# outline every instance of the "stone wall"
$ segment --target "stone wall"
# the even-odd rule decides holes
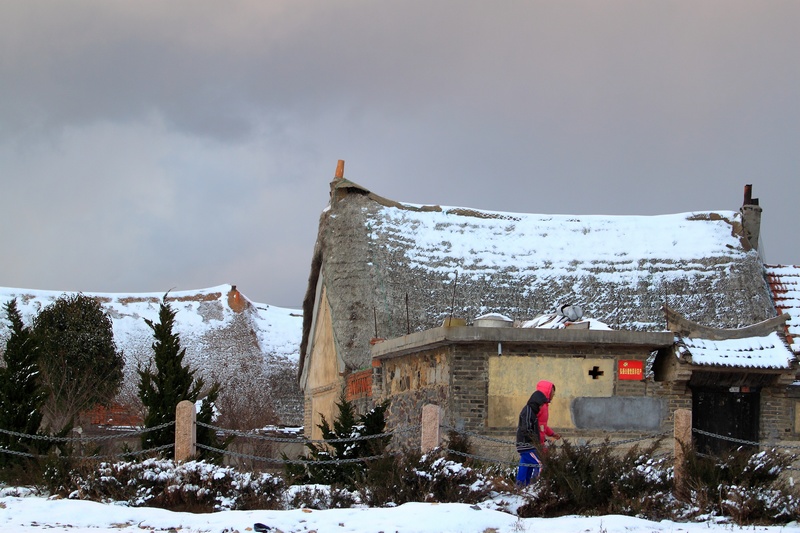
[[[451,377],[450,372],[452,357],[452,347],[440,347],[386,360],[373,370],[373,389],[376,393],[376,401],[391,400],[387,416],[387,427],[392,429],[416,426],[421,423],[422,407],[427,404],[439,405],[445,413],[452,406],[453,399],[450,388]],[[419,449],[419,431],[397,434],[392,441],[393,447]]]

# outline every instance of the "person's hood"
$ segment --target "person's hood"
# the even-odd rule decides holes
[[[552,391],[555,389],[555,385],[551,382],[543,380],[537,383],[536,390],[542,392],[548,400],[549,403]]]

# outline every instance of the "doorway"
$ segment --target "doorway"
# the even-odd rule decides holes
[[[726,437],[754,442],[758,442],[760,413],[760,388],[735,387],[700,387],[692,388],[692,422],[693,428]],[[696,450],[701,453],[717,455],[740,448],[743,444],[716,437],[693,433]],[[756,446],[744,446],[751,448],[756,448]]]

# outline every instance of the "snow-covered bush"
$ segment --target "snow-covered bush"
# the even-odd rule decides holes
[[[550,450],[546,456],[541,476],[530,490],[531,500],[519,509],[520,516],[557,516],[565,514],[624,514],[652,518],[670,517],[677,505],[672,495],[672,471],[668,461],[650,458],[658,445],[657,441],[645,450],[634,447],[623,454],[618,453],[607,441],[597,444],[574,445],[565,440],[560,447]]]
[[[54,492],[70,498],[124,502],[133,506],[151,506],[178,510],[207,512],[219,510],[278,509],[283,508],[282,497],[286,487],[282,478],[266,473],[239,472],[230,467],[219,466],[200,461],[175,464],[173,460],[149,459],[141,462],[101,463],[95,469],[73,470],[69,476],[70,482],[54,488]]]
[[[358,506],[381,507],[416,502],[487,504],[523,517],[538,516],[621,514],[650,519],[699,520],[727,518],[738,524],[764,524],[785,523],[800,520],[800,501],[796,489],[781,481],[792,457],[775,451],[733,454],[724,461],[690,455],[685,475],[691,489],[685,499],[674,498],[672,458],[652,456],[655,446],[642,450],[634,448],[623,454],[607,442],[577,446],[566,441],[546,455],[542,476],[526,489],[514,488],[514,467],[476,465],[471,459],[461,463],[448,459],[448,449],[439,449],[422,456],[418,452],[392,453],[364,462],[365,472],[354,488],[339,484],[287,483],[283,477],[266,473],[244,472],[203,462],[176,464],[172,460],[149,459],[140,462],[94,463],[65,456],[54,458],[48,468],[44,486],[50,493],[65,497],[200,512],[227,510],[314,508],[325,509]]]
[[[447,503],[451,502],[476,503],[483,501],[496,489],[497,479],[480,469],[447,459],[445,450],[436,450],[421,457],[418,453],[405,453],[370,462],[364,482],[358,489],[363,503],[372,506],[399,505],[408,502],[434,502]]]
[[[780,476],[796,457],[776,450],[766,450],[753,453],[745,448],[730,453],[721,459],[692,453],[688,455],[686,465],[690,491],[687,498],[691,508],[690,516],[700,515],[729,516],[738,524],[768,524],[786,522],[800,519],[800,500]]]
[[[350,508],[360,504],[361,500],[357,492],[349,490],[343,487],[334,487],[327,485],[295,485],[288,488],[284,496],[285,508],[290,509],[300,508],[315,509],[321,510],[335,508]]]

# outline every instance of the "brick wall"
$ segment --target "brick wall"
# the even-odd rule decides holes
[[[445,422],[459,429],[465,429],[473,431],[483,430],[486,425],[486,421],[488,405],[488,388],[489,378],[487,364],[486,345],[458,345],[453,347],[451,374],[451,405],[444,418]]]
[[[351,373],[346,378],[346,398],[348,402],[353,402],[354,400],[372,397],[372,392],[373,370],[371,369]]]

